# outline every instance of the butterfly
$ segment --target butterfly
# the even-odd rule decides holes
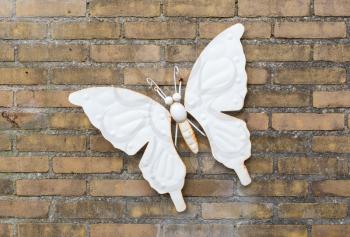
[[[240,40],[244,31],[243,24],[235,24],[222,32],[207,45],[194,64],[187,83],[184,95],[184,104],[181,103],[182,95],[181,91],[182,81],[177,85],[178,67],[174,71],[174,94],[169,96],[151,79],[147,77],[147,81],[164,101],[169,110],[154,100],[142,94],[125,88],[107,87],[95,87],[84,89],[69,94],[69,101],[73,104],[81,106],[91,122],[113,146],[125,152],[129,155],[134,155],[147,144],[139,165],[144,178],[148,181],[151,187],[161,194],[169,193],[177,211],[182,212],[187,208],[181,191],[183,187],[186,173],[186,168],[178,154],[172,138],[171,123],[172,118],[176,122],[175,141],[176,145],[178,127],[189,149],[194,153],[198,153],[198,143],[193,128],[207,137],[215,159],[235,171],[242,185],[247,185],[252,181],[243,162],[251,156],[251,149],[250,134],[244,121],[228,115],[222,112],[240,110],[243,106],[245,96],[247,92],[247,77],[245,69],[246,60]],[[204,132],[188,119],[188,113],[198,121]]]

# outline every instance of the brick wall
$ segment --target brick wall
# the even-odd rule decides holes
[[[349,28],[350,0],[72,0],[0,0],[0,237],[113,237],[153,237],[193,237],[272,237],[344,237],[350,230],[349,204],[350,200],[349,156],[350,150],[350,92],[349,87],[350,59]],[[156,194],[143,179],[138,168],[140,154],[130,157],[112,147],[89,122],[80,108],[74,107],[66,99],[70,91],[94,85],[123,85],[155,97],[145,86],[145,77],[150,76],[166,87],[170,84],[173,64],[179,65],[184,76],[188,73],[199,52],[217,33],[236,22],[242,22],[246,28],[243,43],[248,63],[249,91],[243,111],[232,114],[246,120],[252,135],[252,158],[246,163],[254,181],[247,188],[240,185],[235,174],[213,160],[206,140],[199,136],[201,154],[192,156],[181,140],[180,150],[188,172],[184,194],[189,208],[182,214],[176,213],[168,196]]]

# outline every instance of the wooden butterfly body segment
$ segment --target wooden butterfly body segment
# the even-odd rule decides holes
[[[244,161],[249,158],[251,149],[250,138],[245,122],[222,113],[222,111],[234,111],[242,108],[247,89],[247,78],[245,70],[245,58],[240,39],[244,31],[242,24],[236,24],[219,34],[203,51],[194,65],[186,87],[184,104],[180,103],[182,93],[177,92],[170,98],[158,91],[166,104],[170,106],[170,112],[162,105],[148,97],[128,89],[109,87],[97,87],[85,89],[72,93],[69,98],[72,104],[82,106],[93,125],[101,131],[102,135],[116,147],[129,155],[133,155],[147,143],[148,143],[139,165],[144,177],[155,190],[161,194],[169,193],[177,211],[184,211],[186,207],[181,191],[183,187],[186,173],[186,169],[174,146],[171,131],[171,117],[176,121],[187,144],[194,153],[198,152],[198,144],[189,120],[187,118],[187,113],[191,114],[200,124],[208,138],[214,158],[228,167],[234,169],[243,185],[247,185],[252,181],[244,165]]]

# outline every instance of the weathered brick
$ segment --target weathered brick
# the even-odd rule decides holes
[[[105,173],[120,172],[123,167],[123,160],[119,157],[53,157],[53,171],[56,173]]]
[[[269,225],[263,224],[265,225],[258,224],[260,225],[239,225],[235,230],[235,231],[239,237],[253,237],[251,236],[258,237],[307,237],[308,235],[306,226],[300,225]]]
[[[269,118],[267,114],[265,113],[240,113],[237,117],[245,121],[249,130],[267,130],[268,128]],[[234,114],[233,116],[236,117]]]
[[[186,217],[188,218],[192,218],[198,215],[199,211],[199,207],[196,205],[190,203],[186,203],[187,207],[185,211],[180,213],[177,212],[174,206],[170,201],[166,201],[154,202],[149,201],[147,202],[127,202],[127,213],[129,217],[135,218],[168,217],[178,218],[182,218]]]
[[[314,224],[316,225],[312,225],[312,232],[311,232],[313,237],[326,237],[324,236],[333,237],[343,237],[345,233],[349,233],[350,231],[350,225],[348,224],[321,224],[323,225],[317,224],[318,225]]]
[[[6,151],[11,150],[11,143],[10,136],[6,134],[0,134],[0,151]]]
[[[86,0],[49,0],[51,1],[43,0],[16,0],[16,15],[22,17],[36,17],[40,16],[44,17],[67,16],[65,17],[78,16],[84,16],[86,11]]]
[[[257,85],[264,84],[267,82],[269,75],[269,73],[266,69],[262,68],[257,68],[247,67],[246,69],[248,80],[248,84],[252,84],[252,85],[256,84]]]
[[[61,179],[42,179],[38,180],[16,180],[16,194],[19,196],[51,196],[55,195],[60,196],[75,196],[84,195],[86,191],[86,182],[83,180]]]
[[[196,27],[194,23],[183,21],[169,21],[157,22],[125,22],[125,38],[146,39],[173,39],[171,38],[180,39],[184,39],[188,38],[193,39],[196,35]]]
[[[50,202],[41,200],[0,200],[0,217],[6,217],[27,218],[47,218],[49,209]]]
[[[315,152],[327,152],[346,153],[350,153],[350,137],[346,136],[314,136],[312,140],[312,150]]]
[[[199,51],[198,47],[197,47],[194,45],[168,45],[165,50],[165,60],[169,62],[178,62],[191,61],[191,62],[195,61],[198,57],[200,52]]]
[[[235,0],[218,0],[214,1],[208,0],[195,0],[191,1],[175,0],[165,0],[165,15],[172,16],[180,16],[203,17],[230,17],[235,15],[234,11],[235,7]]]
[[[231,202],[227,203],[202,203],[202,217],[205,219],[268,219],[272,217],[272,204],[262,203],[261,204],[255,203]]]
[[[308,192],[308,184],[306,181],[302,180],[287,181],[281,180],[270,180],[266,181],[262,180],[256,180],[247,186],[240,185],[236,191],[239,196],[305,196]]]
[[[345,22],[323,22],[279,22],[275,24],[274,33],[275,38],[345,38],[347,34],[347,28]]]
[[[231,224],[208,224],[210,223],[202,224],[196,224],[188,223],[186,224],[166,224],[164,227],[164,236],[169,237],[190,237],[194,236],[199,237],[206,237],[210,236],[217,237],[232,237],[232,233],[233,225]]]
[[[12,0],[0,0],[0,7],[1,5],[0,12],[0,16],[3,17],[8,17],[12,15],[13,7],[13,5]]]
[[[113,180],[107,179],[109,180],[92,180],[90,183],[90,194],[93,196],[153,196],[157,193],[151,189],[148,182],[144,180]]]
[[[42,23],[24,22],[6,21],[2,21],[4,22],[0,22],[0,38],[3,39],[43,39],[46,37],[47,33],[47,24]]]
[[[14,47],[12,45],[5,43],[0,43],[0,61],[14,61]]]
[[[254,136],[251,138],[252,146],[253,151],[266,152],[305,152],[306,148],[305,140],[304,138],[291,136],[282,135],[277,137],[267,136]]]
[[[313,57],[315,61],[325,61],[344,62],[349,62],[350,60],[350,45],[341,44],[331,45],[326,45],[316,44],[314,47],[313,53]]]
[[[48,125],[46,114],[42,113],[36,113],[16,112],[2,112],[0,118],[0,129],[34,129],[47,128],[47,123]]]
[[[350,195],[350,188],[349,190],[350,184],[350,180],[326,180],[322,181],[316,181],[312,183],[312,189],[315,196],[334,196],[349,197]]]
[[[344,129],[344,114],[340,113],[317,114],[315,113],[272,113],[272,127],[276,130],[340,130]]]
[[[278,44],[273,45],[244,45],[244,51],[248,62],[261,61],[308,61],[311,59],[310,56],[311,49],[310,45],[298,45]]]
[[[14,193],[14,190],[13,181],[6,179],[0,179],[0,195],[10,195]]]
[[[346,107],[350,107],[350,91],[334,91],[330,92],[322,91],[314,91],[313,94],[313,106],[317,108],[327,108]]]
[[[275,0],[262,0],[258,1],[250,0],[239,0],[238,11],[239,16],[253,17],[256,16],[270,16],[274,17],[279,16],[306,16],[310,15],[310,0],[306,0],[302,1],[298,0],[287,0],[283,1]]]
[[[94,61],[99,62],[156,62],[160,60],[160,47],[155,45],[91,45],[91,57]]]
[[[71,107],[75,106],[73,105],[68,101],[68,97],[71,92],[69,91],[50,91],[52,90],[46,91],[32,91],[23,90],[16,92],[16,98],[17,106],[22,107]]]
[[[74,224],[56,223],[22,223],[17,226],[17,229],[18,237],[27,237],[31,236],[40,237],[56,237],[60,236],[79,237],[85,237],[86,235],[85,225]]]
[[[52,24],[52,38],[57,39],[115,39],[119,38],[120,34],[120,27],[118,23],[114,22],[107,22],[91,21],[87,22],[86,21],[82,22],[57,22]]]
[[[86,148],[86,140],[85,136],[81,136],[59,135],[51,135],[43,134],[33,133],[29,135],[21,135],[17,136],[17,149],[20,151],[68,151],[66,152],[73,151],[84,151]]]
[[[136,16],[145,17],[160,16],[160,0],[145,0],[141,1],[137,0],[92,0],[91,5],[91,15],[94,16],[114,17],[119,16]]]
[[[84,45],[70,44],[36,44],[32,45],[20,45],[18,48],[18,61],[29,62],[34,61],[43,62],[47,62],[74,61],[81,62],[86,60],[87,56],[87,49]]]
[[[233,192],[233,185],[234,185],[232,180],[224,180],[204,179],[188,179],[190,180],[186,180],[185,185],[182,192],[184,196],[232,196]]]
[[[50,114],[48,123],[50,128],[59,129],[92,129],[93,127],[86,115],[83,113],[70,113],[66,112],[68,113],[58,113]]]
[[[114,152],[118,151],[117,149],[113,147],[113,145],[104,138],[102,136],[98,135],[93,135],[95,136],[90,136],[90,148],[92,151],[101,152]]]
[[[10,224],[0,224],[0,236],[5,237],[13,237],[13,226]],[[1,5],[1,0],[0,3]]]
[[[114,236],[123,237],[153,237],[157,236],[158,230],[159,232],[159,227],[158,225],[150,224],[92,224],[90,228],[90,236],[93,237],[101,237],[99,236],[108,237],[116,237]]]
[[[350,6],[348,0],[315,0],[314,5],[314,7],[315,15],[322,16],[350,16]]]
[[[41,84],[45,84],[47,80],[47,71],[46,69],[38,68],[26,68],[2,67],[4,68],[0,68],[0,72],[1,76],[0,84],[9,85],[30,85]]]
[[[280,69],[276,71],[273,75],[273,79],[274,83],[286,85],[291,84],[344,84],[346,81],[346,70],[343,68],[304,68],[298,69],[295,68],[291,69]]]
[[[48,159],[47,157],[0,157],[0,172],[4,173],[2,172],[10,173],[8,172],[17,173],[44,172],[48,172],[49,168],[49,164]]]
[[[310,97],[308,93],[300,92],[293,92],[275,91],[267,92],[259,91],[254,92],[249,92],[246,99],[245,104],[246,107],[307,107],[310,103]]]
[[[11,91],[1,90],[0,93],[0,107],[11,107],[13,104],[13,92]]]
[[[266,38],[270,38],[271,34],[271,24],[267,22],[259,21],[245,21],[243,22],[239,22],[244,25],[245,29],[245,31],[242,37],[243,39]],[[234,21],[232,22],[200,22],[199,25],[199,34],[200,38],[209,39],[211,39],[218,35],[221,32],[227,28],[238,22]]]
[[[348,209],[346,203],[282,203],[284,204],[279,204],[278,209],[278,215],[280,218],[307,219],[316,219],[325,218],[329,219],[340,218],[344,218],[347,214]]]

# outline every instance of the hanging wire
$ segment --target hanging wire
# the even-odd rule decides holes
[[[166,95],[162,90],[153,79],[149,78],[146,78],[147,83],[150,85],[150,88],[153,88],[163,100],[166,98]]]

